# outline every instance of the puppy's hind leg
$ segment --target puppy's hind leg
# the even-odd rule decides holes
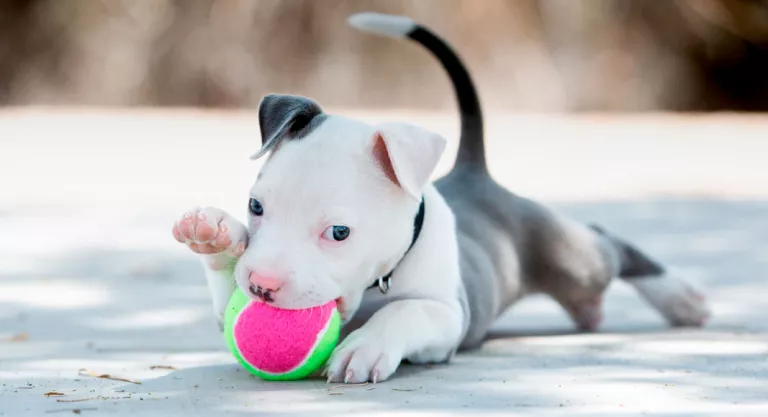
[[[703,326],[711,314],[703,291],[691,280],[675,274],[670,274],[660,265],[632,245],[610,234],[598,226],[592,225],[591,227],[607,244],[614,252],[614,257],[617,262],[617,275],[635,288],[642,297],[658,311],[672,326]]]

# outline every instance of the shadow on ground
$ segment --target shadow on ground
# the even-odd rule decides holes
[[[767,415],[768,409],[768,314],[764,309],[768,264],[768,201],[674,200],[670,199],[627,202],[559,203],[554,206],[581,220],[596,222],[641,246],[661,261],[695,276],[709,288],[716,318],[703,330],[671,329],[621,281],[612,286],[606,300],[606,325],[596,334],[578,334],[556,304],[540,296],[522,302],[501,319],[489,341],[480,350],[459,355],[451,364],[426,367],[404,365],[393,380],[378,385],[328,386],[321,378],[287,384],[260,381],[241,370],[227,352],[213,319],[204,279],[195,259],[177,247],[168,234],[167,241],[154,241],[150,251],[123,242],[163,238],[174,213],[133,214],[113,229],[91,232],[88,241],[62,248],[46,247],[45,234],[70,233],[79,225],[65,212],[39,212],[48,224],[61,224],[67,230],[47,229],[31,245],[0,244],[0,314],[0,416],[40,415],[47,412],[137,413],[162,416],[201,414],[251,415],[256,414],[332,416],[385,413],[451,413],[473,412],[524,415],[639,415],[643,413],[674,416]],[[2,211],[0,226],[32,221],[29,214]],[[80,368],[141,381],[140,385],[79,374]],[[6,243],[30,238],[12,234]],[[65,395],[45,397],[51,390]]]

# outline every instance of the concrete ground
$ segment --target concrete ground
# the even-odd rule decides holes
[[[422,416],[472,414],[515,416],[768,416],[768,272],[768,121],[765,117],[709,116],[489,116],[489,154],[493,175],[516,192],[547,202],[579,219],[599,222],[640,245],[665,263],[697,278],[707,286],[715,317],[705,329],[671,329],[626,285],[617,281],[607,293],[605,326],[595,334],[576,334],[564,313],[547,298],[529,298],[511,310],[499,323],[492,339],[479,351],[458,355],[451,364],[431,367],[403,366],[394,379],[377,385],[333,386],[319,380],[275,384],[255,379],[241,371],[225,348],[212,316],[204,278],[195,258],[174,241],[169,230],[175,217],[192,205],[217,205],[243,217],[247,190],[259,166],[247,158],[260,144],[254,113],[69,111],[65,113],[33,108],[0,113],[0,416],[41,416],[51,414],[173,416],[202,415]],[[453,138],[457,129],[454,115],[404,114],[358,114],[370,121],[399,117],[423,124]],[[451,165],[454,142],[439,171]],[[92,377],[105,374],[128,381]]]

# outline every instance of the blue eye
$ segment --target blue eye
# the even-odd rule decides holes
[[[259,201],[253,198],[251,198],[249,202],[249,211],[253,214],[257,216],[262,216],[264,212],[263,206],[262,205]]]
[[[322,237],[328,240],[338,241],[342,241],[348,238],[351,232],[349,227],[340,225],[333,225],[335,226],[330,226],[325,230]]]

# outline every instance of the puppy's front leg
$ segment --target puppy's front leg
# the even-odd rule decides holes
[[[177,241],[185,244],[194,252],[200,254],[212,299],[214,313],[220,328],[222,329],[225,311],[236,285],[233,270],[235,264],[246,248],[248,237],[247,229],[244,225],[222,210],[211,207],[189,210],[174,224],[173,234]]]
[[[404,358],[419,363],[439,362],[448,359],[459,344],[462,331],[462,315],[460,306],[432,300],[412,299],[394,301],[388,304],[373,315],[366,324],[349,335],[336,349],[331,357],[327,370],[329,382],[359,383],[369,381],[376,383],[387,379],[394,373]]]

